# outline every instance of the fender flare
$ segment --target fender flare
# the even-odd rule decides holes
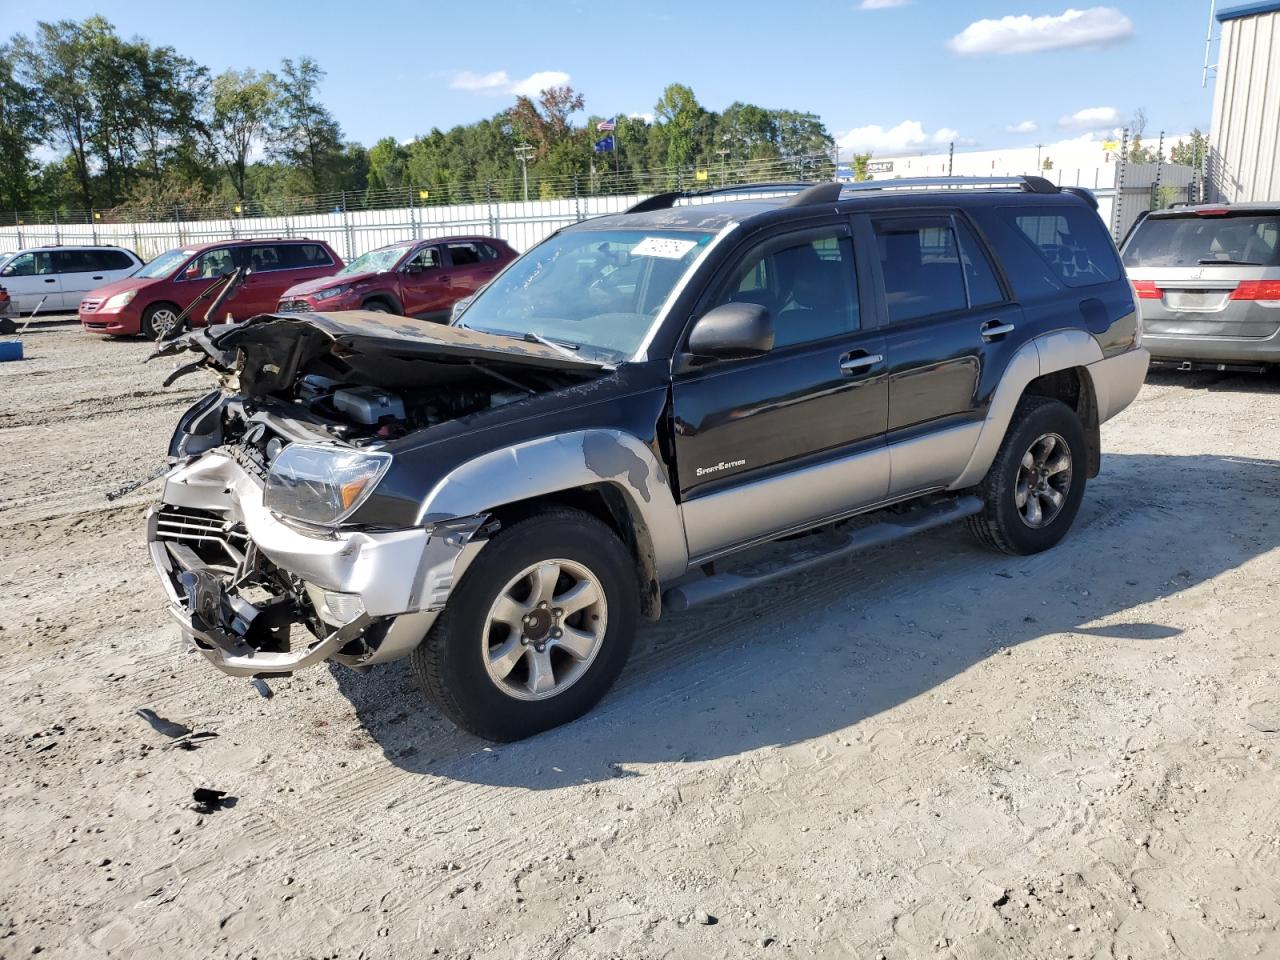
[[[652,576],[660,582],[683,574],[688,568],[688,551],[681,513],[670,486],[666,470],[645,444],[629,433],[612,429],[590,429],[539,438],[486,453],[461,464],[436,483],[424,500],[417,519],[419,524],[428,525],[450,519],[484,514],[504,505],[605,483],[622,495],[643,566],[652,567]]]
[[[979,483],[990,469],[1026,387],[1038,377],[1061,370],[1083,367],[1088,371],[1090,365],[1103,359],[1102,350],[1093,336],[1081,330],[1068,329],[1045,334],[1030,341],[1017,351],[1007,366],[994,395],[973,453],[962,474],[948,489],[963,489]]]
[[[362,298],[362,310],[364,304],[370,301],[377,300],[382,300],[389,303],[398,315],[403,316],[404,312],[403,304],[395,294],[388,291],[377,291]]]

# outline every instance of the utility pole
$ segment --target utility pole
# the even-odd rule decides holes
[[[515,148],[514,152],[522,167],[523,191],[523,200],[527,203],[529,199],[528,194],[528,177],[527,173],[528,163],[535,153],[535,148],[526,142],[523,142]]]
[[[949,177],[953,175],[954,145],[954,141],[949,143],[948,166],[948,170],[947,174]]]
[[[1043,144],[1036,144],[1037,150],[1037,159],[1036,170],[1037,176],[1042,171],[1041,154]]]

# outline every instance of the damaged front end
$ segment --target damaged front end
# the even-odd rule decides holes
[[[393,441],[458,417],[513,403],[599,370],[536,345],[520,345],[451,328],[397,330],[357,314],[261,317],[237,327],[213,327],[186,335],[161,348],[160,355],[189,351],[198,357],[178,372],[209,368],[219,377],[221,388],[198,402],[183,415],[170,445],[172,467],[146,522],[150,554],[169,599],[169,612],[203,655],[225,673],[242,676],[280,676],[329,659],[359,669],[407,656],[429,629],[488,534],[486,516],[449,518],[418,526],[359,523],[359,511],[391,463]]]

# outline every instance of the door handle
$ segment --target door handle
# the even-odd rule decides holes
[[[989,321],[981,326],[980,330],[982,337],[985,341],[990,341],[1006,335],[1014,331],[1016,328],[1014,324],[1003,322],[997,319]]]
[[[440,275],[437,279],[442,282],[449,282],[451,279],[450,275]]]
[[[855,356],[845,355],[840,362],[840,369],[843,374],[848,374],[867,370],[877,365],[883,361],[883,355],[877,354]]]
[[[96,275],[91,278],[94,280],[102,280],[104,276],[98,275]]]
[[[48,278],[44,280],[45,283],[49,283],[51,284],[56,282],[56,278]]]

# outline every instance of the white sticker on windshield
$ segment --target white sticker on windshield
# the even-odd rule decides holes
[[[637,244],[631,251],[631,256],[645,256],[677,260],[682,258],[697,245],[697,241],[658,237],[646,237]]]

